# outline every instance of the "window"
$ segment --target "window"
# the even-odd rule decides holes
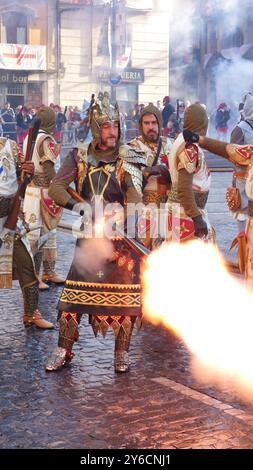
[[[19,13],[20,12],[9,12],[4,15],[4,21],[3,21],[5,29],[6,42],[12,44],[27,44],[27,16]]]
[[[237,27],[233,35],[232,42],[234,47],[240,47],[243,43],[244,41],[243,34],[242,30],[238,27]]]
[[[217,38],[216,27],[217,29],[216,23],[212,21],[211,23],[210,21],[209,38],[209,50],[208,52],[212,53],[216,52],[217,48]]]
[[[243,40],[243,35],[242,31],[238,26],[234,32],[226,34],[223,35],[222,40],[222,48],[226,49],[227,48],[239,47],[243,44],[244,38]]]

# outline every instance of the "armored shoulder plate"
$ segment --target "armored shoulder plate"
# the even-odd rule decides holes
[[[226,150],[230,161],[236,164],[247,167],[252,160],[253,158],[253,145],[243,145],[229,144],[226,146]]]
[[[61,145],[56,143],[52,136],[48,135],[44,134],[46,135],[39,136],[37,143],[39,156],[40,158],[40,163],[43,163],[47,161],[51,161],[54,165],[55,164],[60,152]]]
[[[178,169],[179,170],[183,168],[189,173],[191,174],[196,172],[199,166],[199,150],[197,146],[193,144],[192,144],[179,150],[178,159],[179,160]]]
[[[146,162],[145,153],[142,151],[138,149],[131,147],[128,145],[121,145],[119,149],[119,157],[125,162],[126,162],[139,165],[146,166]]]
[[[124,162],[123,160],[122,168],[126,173],[130,174],[133,184],[134,187],[139,194],[142,195],[143,176],[141,168],[137,165],[129,162],[125,160]]]

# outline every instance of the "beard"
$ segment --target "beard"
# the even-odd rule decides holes
[[[149,132],[145,137],[146,140],[151,143],[156,143],[158,142],[159,136],[157,132],[151,131],[153,132]]]
[[[117,139],[113,136],[102,140],[101,143],[104,146],[111,150],[116,148],[118,141],[118,139]]]

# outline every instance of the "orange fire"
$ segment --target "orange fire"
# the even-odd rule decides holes
[[[195,372],[198,371],[198,378],[202,381],[213,379],[216,383],[229,384],[241,391],[244,398],[247,392],[247,398],[253,399],[253,293],[240,281],[227,272],[223,258],[215,246],[198,241],[193,241],[183,244],[173,243],[165,245],[150,255],[147,260],[147,265],[143,275],[144,285],[144,308],[146,317],[155,324],[162,323],[173,330],[182,338],[193,355]]]

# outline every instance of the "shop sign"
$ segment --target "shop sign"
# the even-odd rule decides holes
[[[28,78],[27,74],[21,74],[9,71],[0,71],[0,83],[7,83],[24,84],[28,82]]]
[[[143,83],[144,81],[144,69],[140,69],[128,68],[130,69],[125,69],[118,73],[113,75],[118,78],[119,83]],[[112,84],[110,80],[112,75],[110,71],[111,70],[101,70],[98,75],[98,78],[100,81],[107,82],[109,81],[110,84]],[[119,80],[119,77],[121,77],[121,80]]]

